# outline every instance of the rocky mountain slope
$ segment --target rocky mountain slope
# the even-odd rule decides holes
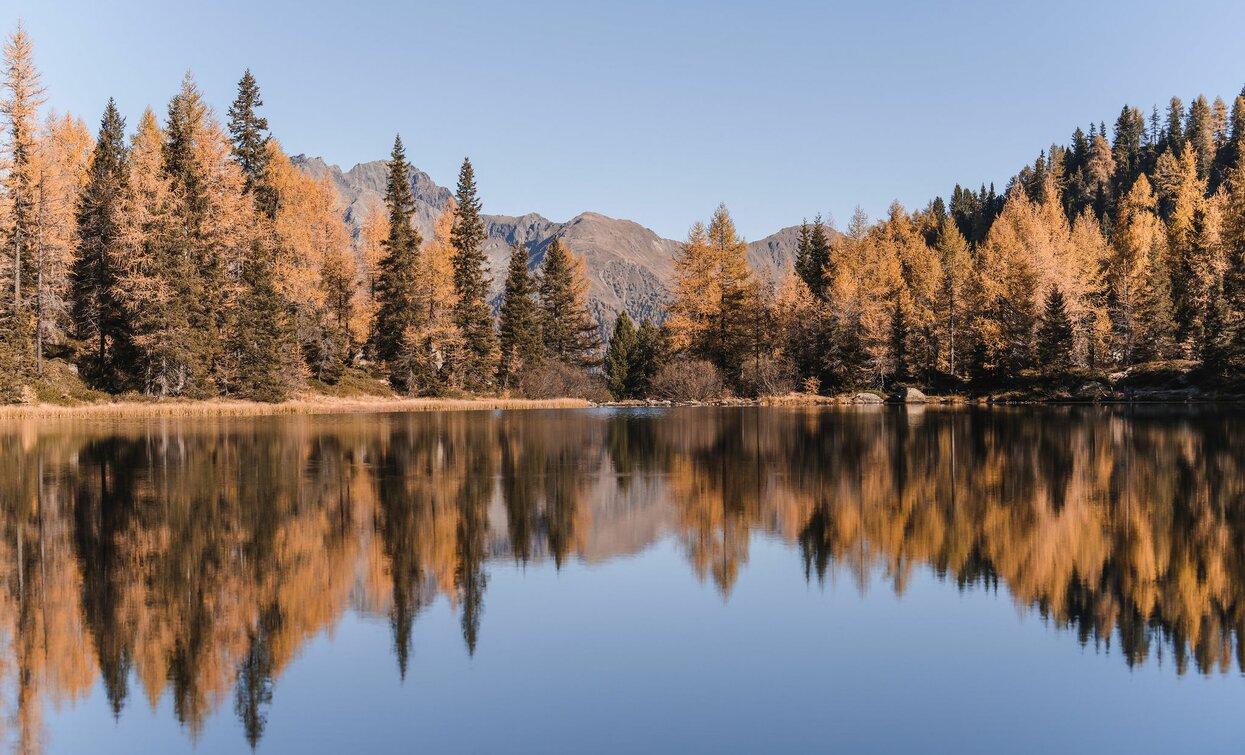
[[[606,327],[623,308],[635,319],[664,317],[667,297],[666,283],[673,274],[673,257],[679,242],[664,238],[633,221],[585,212],[561,224],[534,213],[519,216],[485,215],[487,234],[486,248],[496,293],[500,291],[511,243],[519,242],[528,245],[533,265],[539,265],[550,239],[556,236],[583,258],[590,283],[590,300],[597,318]],[[369,206],[381,205],[388,170],[386,161],[363,162],[346,171],[319,158],[300,155],[291,159],[300,169],[317,178],[328,174],[339,190],[347,220],[357,229],[361,224]],[[410,176],[416,202],[415,222],[423,237],[430,237],[435,220],[452,196],[452,191],[435,183],[428,175],[412,167]],[[798,229],[795,225],[749,245],[749,258],[755,267],[778,273],[794,258]]]

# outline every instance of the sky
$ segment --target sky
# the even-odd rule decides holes
[[[635,220],[670,238],[684,238],[689,226],[725,201],[744,236],[753,241],[820,212],[844,226],[857,205],[876,218],[895,200],[917,208],[956,185],[1003,184],[1044,146],[1066,140],[1077,125],[1114,120],[1124,102],[1148,109],[1178,94],[1187,104],[1198,92],[1231,100],[1245,84],[1245,48],[1233,36],[1245,23],[1245,2],[876,2],[627,0],[623,2],[495,1],[390,2],[221,0],[202,3],[82,0],[0,0],[0,22],[12,29],[21,17],[32,37],[51,107],[83,116],[94,130],[108,96],[114,96],[132,126],[149,104],[161,115],[188,69],[222,117],[246,67],[259,81],[272,132],[289,154],[308,153],[344,167],[386,157],[399,131],[411,162],[451,189],[463,156],[472,158],[486,213],[539,213],[560,222],[587,210]]]

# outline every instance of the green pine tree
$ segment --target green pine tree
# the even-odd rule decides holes
[[[491,311],[487,300],[490,286],[483,246],[486,235],[472,167],[469,159],[464,159],[459,176],[456,195],[458,212],[451,235],[456,299],[454,314],[455,323],[459,328],[465,343],[465,352],[462,373],[465,377],[465,388],[476,391],[486,391],[492,388],[492,376],[495,372],[498,347]]]
[[[257,400],[274,402],[284,400],[294,379],[289,357],[296,352],[287,303],[278,291],[276,269],[280,251],[276,234],[262,234],[251,243],[250,257],[242,262],[240,296],[234,314],[231,338],[236,365],[237,390],[240,395]],[[258,115],[256,109],[262,105],[257,84],[248,69],[239,83],[237,96],[229,111],[229,131],[232,141],[232,155],[244,178],[243,193],[251,195],[256,212],[262,220],[274,219],[276,211],[276,195],[268,176],[269,139],[267,119]]]
[[[395,140],[389,165],[385,202],[389,218],[389,234],[382,244],[383,250],[376,282],[376,299],[379,305],[374,320],[372,349],[376,358],[389,368],[391,381],[396,388],[410,392],[418,391],[421,386],[411,385],[409,371],[399,367],[400,357],[414,346],[407,342],[414,338],[425,318],[426,308],[419,298],[417,282],[421,239],[411,222],[415,207],[409,176],[409,167],[402,142],[399,135]]]
[[[1137,351],[1139,361],[1166,360],[1174,357],[1176,345],[1176,325],[1170,276],[1166,266],[1162,264],[1156,264],[1151,266],[1147,289],[1141,308],[1141,326]]]
[[[636,334],[636,343],[628,376],[628,392],[637,399],[647,397],[650,393],[653,380],[666,361],[668,350],[665,333],[650,318],[644,318]]]
[[[225,335],[230,331],[225,296],[230,287],[223,259],[212,247],[209,230],[204,226],[211,200],[205,175],[196,154],[196,142],[202,137],[209,109],[192,77],[188,73],[178,94],[170,101],[163,148],[163,168],[173,194],[172,222],[166,237],[158,241],[165,264],[160,273],[174,286],[169,314],[177,354],[174,378],[161,380],[161,395],[166,393],[170,384],[178,387],[176,392],[199,398],[214,395],[218,390]]]
[[[238,360],[236,369],[237,391],[241,397],[256,401],[279,402],[288,397],[292,377],[288,371],[288,359],[292,352],[291,328],[285,303],[276,286],[275,259],[271,249],[265,244],[255,243],[250,258],[243,262],[241,274],[242,290],[236,311],[231,341]]]
[[[526,247],[516,243],[512,248],[500,312],[499,334],[500,338],[500,357],[498,369],[498,381],[503,388],[509,388],[518,384],[522,377],[537,368],[543,362],[544,346],[541,336],[541,319],[534,296],[536,285],[528,266],[528,256]]]
[[[258,85],[248,68],[238,84],[238,94],[228,110],[229,119],[228,128],[233,144],[233,155],[241,170],[245,180],[244,190],[253,196],[256,207],[261,214],[270,218],[276,213],[276,194],[268,179],[269,145],[268,122],[255,111],[263,105]]]
[[[1067,311],[1065,297],[1057,286],[1052,286],[1046,296],[1038,332],[1038,355],[1042,369],[1054,372],[1063,372],[1070,368],[1073,344],[1073,327]]]
[[[583,367],[591,367],[599,364],[598,355],[600,340],[597,323],[589,311],[587,300],[577,288],[576,273],[571,255],[555,235],[545,250],[539,285],[542,331],[546,355],[551,359]]]
[[[110,97],[103,115],[76,217],[76,234],[79,246],[71,272],[73,315],[78,338],[89,343],[89,361],[84,373],[94,386],[117,392],[130,383],[123,373],[133,362],[130,319],[119,299],[118,283],[124,262],[119,249],[117,224],[126,189],[128,172],[128,151],[125,139],[125,122]]]
[[[633,391],[632,373],[638,344],[637,334],[631,319],[624,310],[617,316],[606,351],[604,367],[608,390],[617,401],[639,397]]]
[[[905,309],[901,302],[896,301],[892,311],[889,345],[892,379],[898,381],[907,380],[911,374],[909,361],[908,344],[910,333],[910,327]]]

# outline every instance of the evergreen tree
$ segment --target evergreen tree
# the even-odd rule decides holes
[[[1042,369],[1058,372],[1066,371],[1071,365],[1073,342],[1073,328],[1068,314],[1064,295],[1057,286],[1051,286],[1046,297],[1038,333],[1038,357]]]
[[[830,245],[824,224],[819,214],[811,225],[802,224],[795,263],[795,269],[814,295],[820,298],[825,297],[826,280],[830,263]]]
[[[652,382],[666,361],[667,347],[665,332],[649,318],[644,318],[636,334],[636,343],[633,352],[627,381],[630,394],[637,398],[643,398],[650,394]]]
[[[633,381],[633,373],[638,347],[638,339],[631,317],[624,311],[617,316],[606,351],[604,367],[608,390],[616,400],[638,398]]]
[[[587,283],[582,272],[582,261],[574,256],[555,235],[550,241],[545,251],[539,284],[541,327],[546,356],[551,359],[584,367],[598,365],[600,342],[598,325],[588,310]]]
[[[161,274],[175,290],[180,307],[184,307],[187,320],[178,345],[185,360],[178,364],[181,372],[175,382],[185,394],[198,398],[216,395],[223,379],[225,335],[231,331],[226,296],[234,290],[226,261],[226,241],[221,236],[225,224],[239,219],[225,217],[221,202],[235,199],[225,191],[214,193],[212,184],[222,166],[214,162],[219,134],[193,77],[187,74],[177,95],[170,101],[162,147],[163,171],[168,180],[174,218],[162,243],[167,254]]]
[[[1170,275],[1167,266],[1162,264],[1153,264],[1150,268],[1146,294],[1143,303],[1141,317],[1144,327],[1138,338],[1137,356],[1140,361],[1164,360],[1173,358],[1175,354],[1176,336],[1176,327]]]
[[[498,379],[501,386],[506,389],[517,385],[523,374],[531,372],[542,363],[544,351],[541,335],[540,316],[534,297],[536,286],[528,267],[528,256],[526,247],[516,243],[512,248],[500,311],[499,335],[500,345],[500,357],[498,369]]]
[[[123,370],[132,362],[131,325],[121,303],[118,288],[123,259],[120,251],[117,226],[127,185],[128,167],[128,151],[125,141],[125,122],[110,97],[103,114],[86,184],[82,191],[76,219],[78,251],[72,270],[73,313],[78,338],[93,343],[91,367],[85,371],[93,384],[103,389],[116,391],[124,387]]]
[[[906,380],[911,374],[909,361],[908,342],[910,335],[909,319],[904,304],[897,300],[892,311],[889,344],[892,379],[898,381]]]
[[[257,208],[261,214],[270,218],[276,213],[276,196],[268,177],[269,145],[268,123],[266,118],[259,116],[256,111],[263,104],[257,83],[248,68],[239,82],[237,96],[228,111],[229,119],[228,128],[232,141],[234,158],[240,167],[245,180],[244,189],[253,196]]]
[[[255,110],[262,105],[257,84],[248,69],[239,83],[237,96],[230,108],[228,128],[231,138],[231,154],[243,177],[242,193],[250,196],[261,225],[250,247],[248,258],[241,262],[240,297],[235,311],[231,338],[238,363],[237,374],[238,392],[245,397],[263,401],[279,401],[284,399],[293,380],[288,359],[294,352],[294,332],[289,322],[288,307],[277,286],[277,267],[282,251],[279,237],[270,226],[277,212],[277,194],[269,174],[270,142],[267,119],[259,116]]]
[[[1166,127],[1166,136],[1165,145],[1172,153],[1179,154],[1185,146],[1184,124],[1185,112],[1183,104],[1179,97],[1172,97],[1169,103]]]
[[[1189,144],[1193,149],[1196,157],[1197,175],[1200,180],[1208,180],[1211,165],[1215,157],[1212,116],[1210,107],[1205,97],[1200,94],[1189,109],[1186,131],[1186,138]]]
[[[241,275],[241,293],[232,334],[232,345],[239,357],[236,378],[239,396],[256,401],[279,402],[288,397],[291,379],[288,372],[292,338],[285,303],[276,287],[275,260],[271,245],[256,242],[251,257],[243,261]]]
[[[426,307],[418,298],[418,270],[421,239],[411,222],[415,207],[409,177],[409,168],[401,138],[396,136],[389,163],[385,200],[389,223],[388,235],[382,243],[382,251],[376,283],[377,308],[374,318],[372,350],[377,360],[388,366],[392,383],[401,390],[413,392],[420,386],[411,385],[409,370],[398,367],[399,358],[423,322]]]
[[[451,237],[453,249],[454,284],[456,297],[454,318],[463,338],[465,347],[463,373],[468,390],[485,391],[491,388],[498,350],[497,337],[487,299],[490,285],[483,248],[485,229],[472,166],[469,159],[464,159],[459,175],[456,196],[458,211]]]

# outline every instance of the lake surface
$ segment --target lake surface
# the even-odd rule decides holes
[[[1245,735],[1245,413],[1225,407],[947,409],[891,408],[592,410],[0,424],[0,722],[9,745],[26,752],[428,752],[1091,751],[1240,751]]]

